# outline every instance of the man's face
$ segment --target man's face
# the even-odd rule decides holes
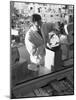
[[[42,25],[42,21],[40,19],[39,21],[35,21],[34,24],[38,30],[39,29],[40,29]]]

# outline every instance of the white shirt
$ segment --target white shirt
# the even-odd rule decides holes
[[[64,25],[64,29],[67,35],[69,34],[67,28],[68,25],[66,25],[68,24]]]
[[[31,62],[35,63],[36,64],[40,64],[44,62],[45,48],[44,42],[43,38],[38,34],[40,33],[37,33],[37,29],[35,27],[31,27],[27,33],[26,32],[25,41],[26,47],[30,55],[30,58]]]
[[[59,37],[54,33],[56,32],[51,31],[53,32],[48,33],[49,35],[49,43],[47,43],[47,46],[51,48],[52,47],[60,46],[59,45],[60,40]],[[51,38],[51,36],[52,36],[52,37]]]

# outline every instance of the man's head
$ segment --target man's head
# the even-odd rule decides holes
[[[42,25],[41,16],[38,14],[33,14],[32,17],[32,23],[38,28],[40,28]]]

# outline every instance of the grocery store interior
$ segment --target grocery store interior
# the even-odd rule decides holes
[[[72,5],[59,4],[45,3],[41,3],[29,2],[31,3],[25,2],[17,2],[14,1],[10,2],[10,42],[11,56],[10,61],[11,61],[10,65],[11,69],[11,98],[15,98],[30,97],[50,96],[71,95],[72,94],[73,96],[74,92],[74,75],[73,77],[74,71],[74,6]],[[68,46],[66,43],[62,43],[61,46],[61,53],[55,53],[55,61],[56,65],[55,70],[56,71],[52,72],[46,67],[39,67],[41,68],[37,71],[33,71],[28,69],[28,67],[27,67],[30,62],[30,56],[26,48],[25,41],[25,37],[28,30],[31,25],[30,16],[35,13],[39,14],[41,15],[43,24],[49,28],[46,30],[44,28],[44,31],[47,31],[51,29],[50,28],[51,23],[55,24],[56,28],[63,33],[64,29],[62,25],[61,27],[59,26],[64,24],[65,18],[68,19],[67,29],[68,31],[68,36],[67,34],[68,40]],[[32,87],[35,85],[35,88]],[[36,78],[36,82],[34,82],[35,80]],[[40,81],[41,85],[39,83]],[[26,88],[26,89],[24,88],[25,86]],[[41,81],[43,80],[44,82]]]

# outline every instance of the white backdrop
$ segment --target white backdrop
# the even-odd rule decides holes
[[[10,90],[10,23],[9,25],[10,21],[10,1],[8,0],[0,0],[0,100],[8,100],[10,95],[9,96]],[[74,10],[75,12],[74,13],[76,14],[76,0],[32,0],[33,3],[34,2],[39,2],[50,3],[65,4],[74,4],[75,6],[75,10]],[[49,99],[56,100],[67,100],[67,99],[71,100],[75,100],[75,96],[62,96],[60,97],[53,97],[37,98],[30,98],[31,100],[35,99],[38,100],[36,99],[41,100],[47,100],[45,99],[51,100]],[[76,67],[75,70],[74,74],[76,75]],[[25,0],[30,2],[31,2],[31,0]],[[76,84],[76,80],[75,78],[75,82]],[[76,18],[76,15],[75,16],[74,18]],[[75,65],[76,65],[76,64],[74,61]],[[76,33],[76,28],[75,31]],[[75,45],[76,47],[76,42]],[[15,0],[17,1],[19,0]],[[74,22],[76,22],[75,20]],[[75,89],[76,91],[76,88]]]

